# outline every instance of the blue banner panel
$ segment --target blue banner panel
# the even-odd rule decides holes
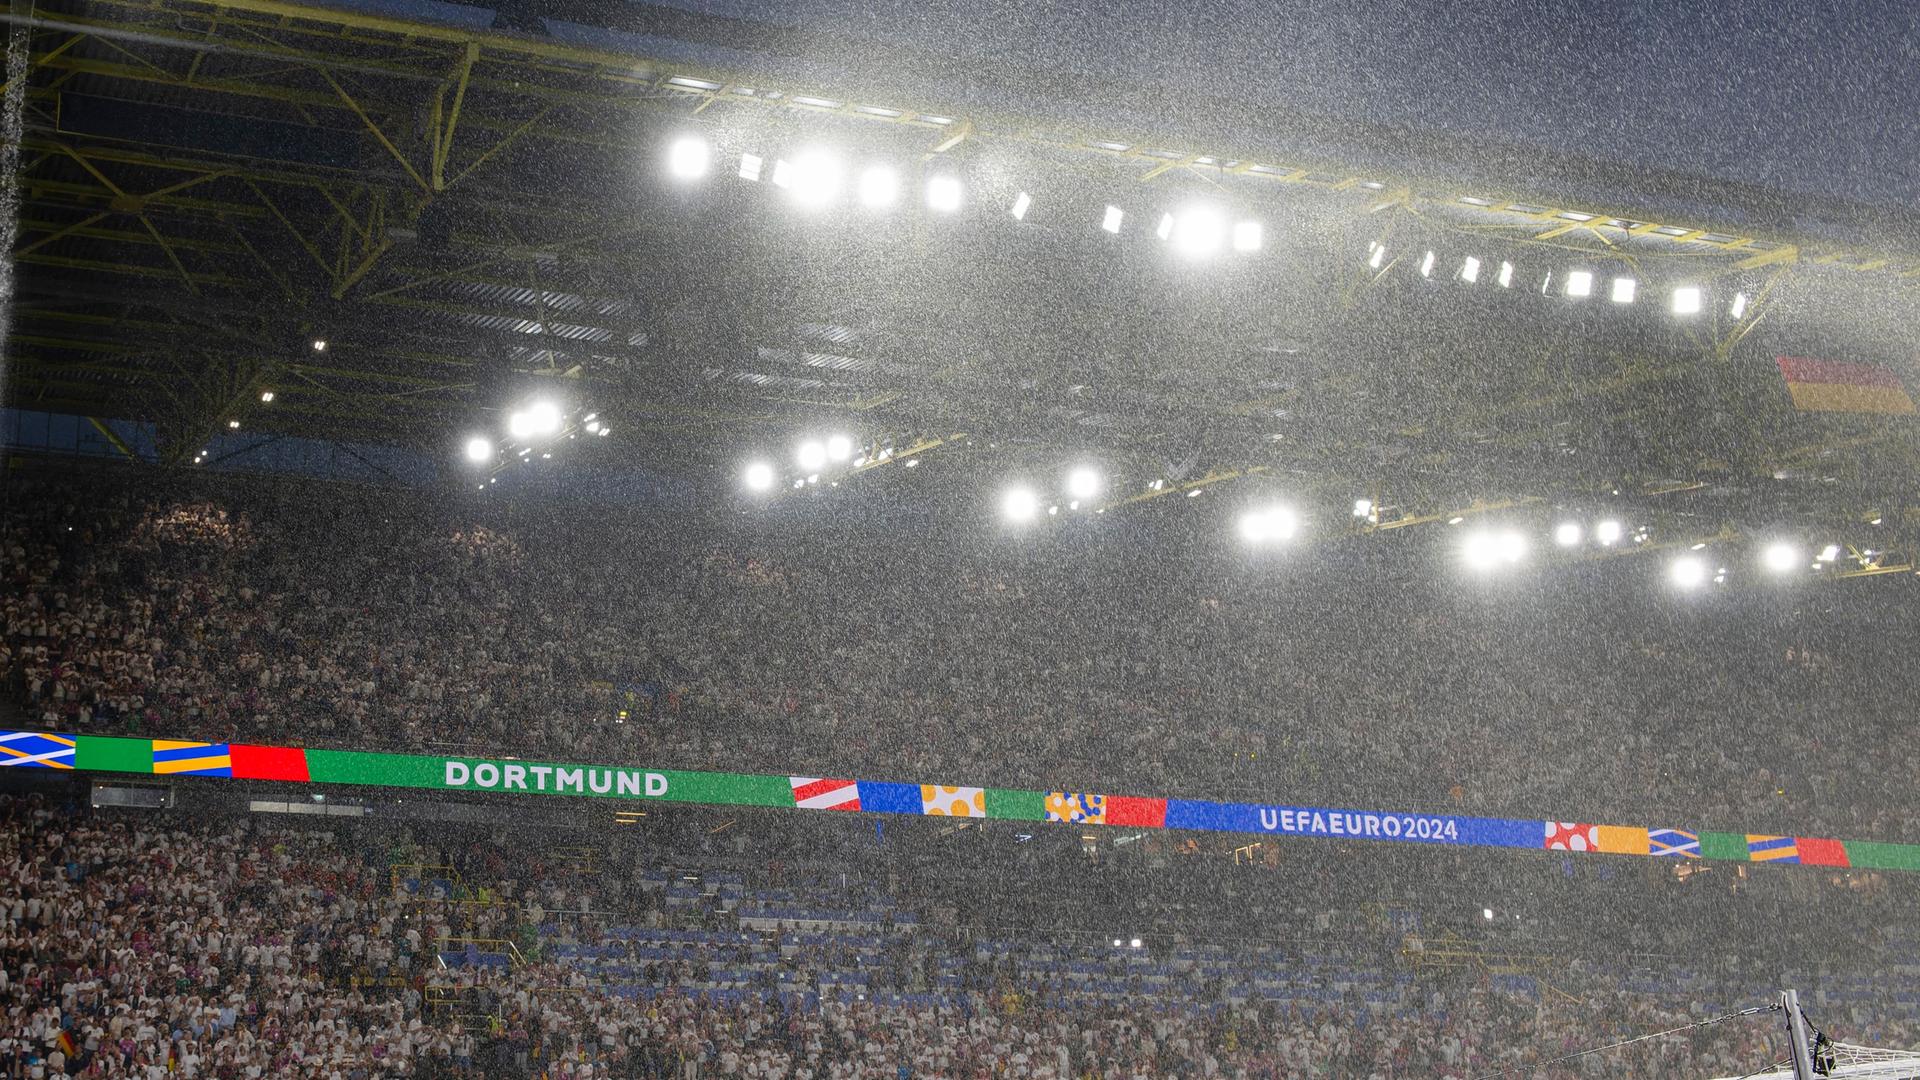
[[[921,815],[923,807],[920,785],[862,780],[857,782],[861,811]]]
[[[1229,803],[1174,799],[1168,801],[1165,828],[1187,829],[1458,845],[1541,848],[1543,823],[1536,820],[1502,819]]]

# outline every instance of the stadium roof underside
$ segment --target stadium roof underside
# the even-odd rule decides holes
[[[61,0],[12,9],[12,26],[32,26],[8,404],[156,423],[168,459],[182,462],[232,420],[254,431],[410,445],[441,454],[535,387],[552,386],[610,416],[622,449],[659,471],[730,468],[744,447],[777,445],[805,426],[836,422],[908,442],[972,432],[975,445],[1085,449],[1183,465],[1190,478],[1283,473],[1351,490],[1388,485],[1434,505],[1594,490],[1792,483],[1852,509],[1903,503],[1919,452],[1908,416],[1794,413],[1773,360],[1783,354],[1884,364],[1909,381],[1920,258],[1910,219],[1876,209],[1582,159],[1217,102],[1180,102],[1182,127],[1034,78],[943,104],[943,89],[972,84],[938,57],[839,50],[816,34],[628,3],[608,17],[430,2],[306,5],[274,0]],[[811,145],[899,168],[906,192],[892,213],[797,212],[769,184],[740,178],[743,153],[774,161]],[[1262,225],[1263,249],[1190,262],[1154,237],[1155,222],[1199,199]],[[671,141],[694,132],[714,146],[713,169],[698,182],[675,183],[662,168]],[[943,217],[919,205],[920,178],[948,171],[965,179],[967,210]],[[1667,297],[1683,285],[1702,289],[1702,312],[1678,318]],[[1582,268],[1598,281],[1590,300],[1567,301],[1564,275]],[[1636,304],[1608,302],[1614,276],[1638,280]],[[1100,229],[1106,206],[1125,211],[1118,236]],[[1007,207],[1025,191],[1033,211],[1017,222]]]

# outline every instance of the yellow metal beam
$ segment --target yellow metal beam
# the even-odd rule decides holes
[[[457,72],[454,98],[450,109],[443,122],[437,127],[432,164],[433,190],[444,191],[446,187],[444,174],[461,114],[473,67],[480,55],[480,44],[476,41],[468,41],[465,46]],[[436,110],[440,101],[436,96]]]

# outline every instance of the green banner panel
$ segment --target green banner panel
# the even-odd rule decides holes
[[[1711,832],[1701,832],[1699,836],[1702,858],[1738,861],[1748,861],[1749,853],[1745,834],[1734,834]]]
[[[1859,841],[1845,841],[1844,846],[1850,864],[1855,867],[1920,871],[1920,845]]]
[[[309,749],[305,752],[310,779],[315,782],[430,788],[446,787],[444,759],[424,756],[368,752]]]
[[[785,776],[764,776],[741,774],[661,770],[650,774],[666,778],[665,790],[658,796],[669,800],[719,804],[793,808],[794,800],[791,784]]]
[[[1045,821],[1045,796],[1042,792],[1006,789],[986,788],[985,795],[987,816],[991,818],[1013,820]]]
[[[145,739],[80,735],[76,737],[75,767],[79,769],[150,774],[154,772],[152,741]]]

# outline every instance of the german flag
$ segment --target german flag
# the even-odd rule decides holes
[[[1916,413],[1916,406],[1896,374],[1886,366],[1779,356],[1777,364],[1789,391],[1794,408],[1799,411],[1911,414]]]

